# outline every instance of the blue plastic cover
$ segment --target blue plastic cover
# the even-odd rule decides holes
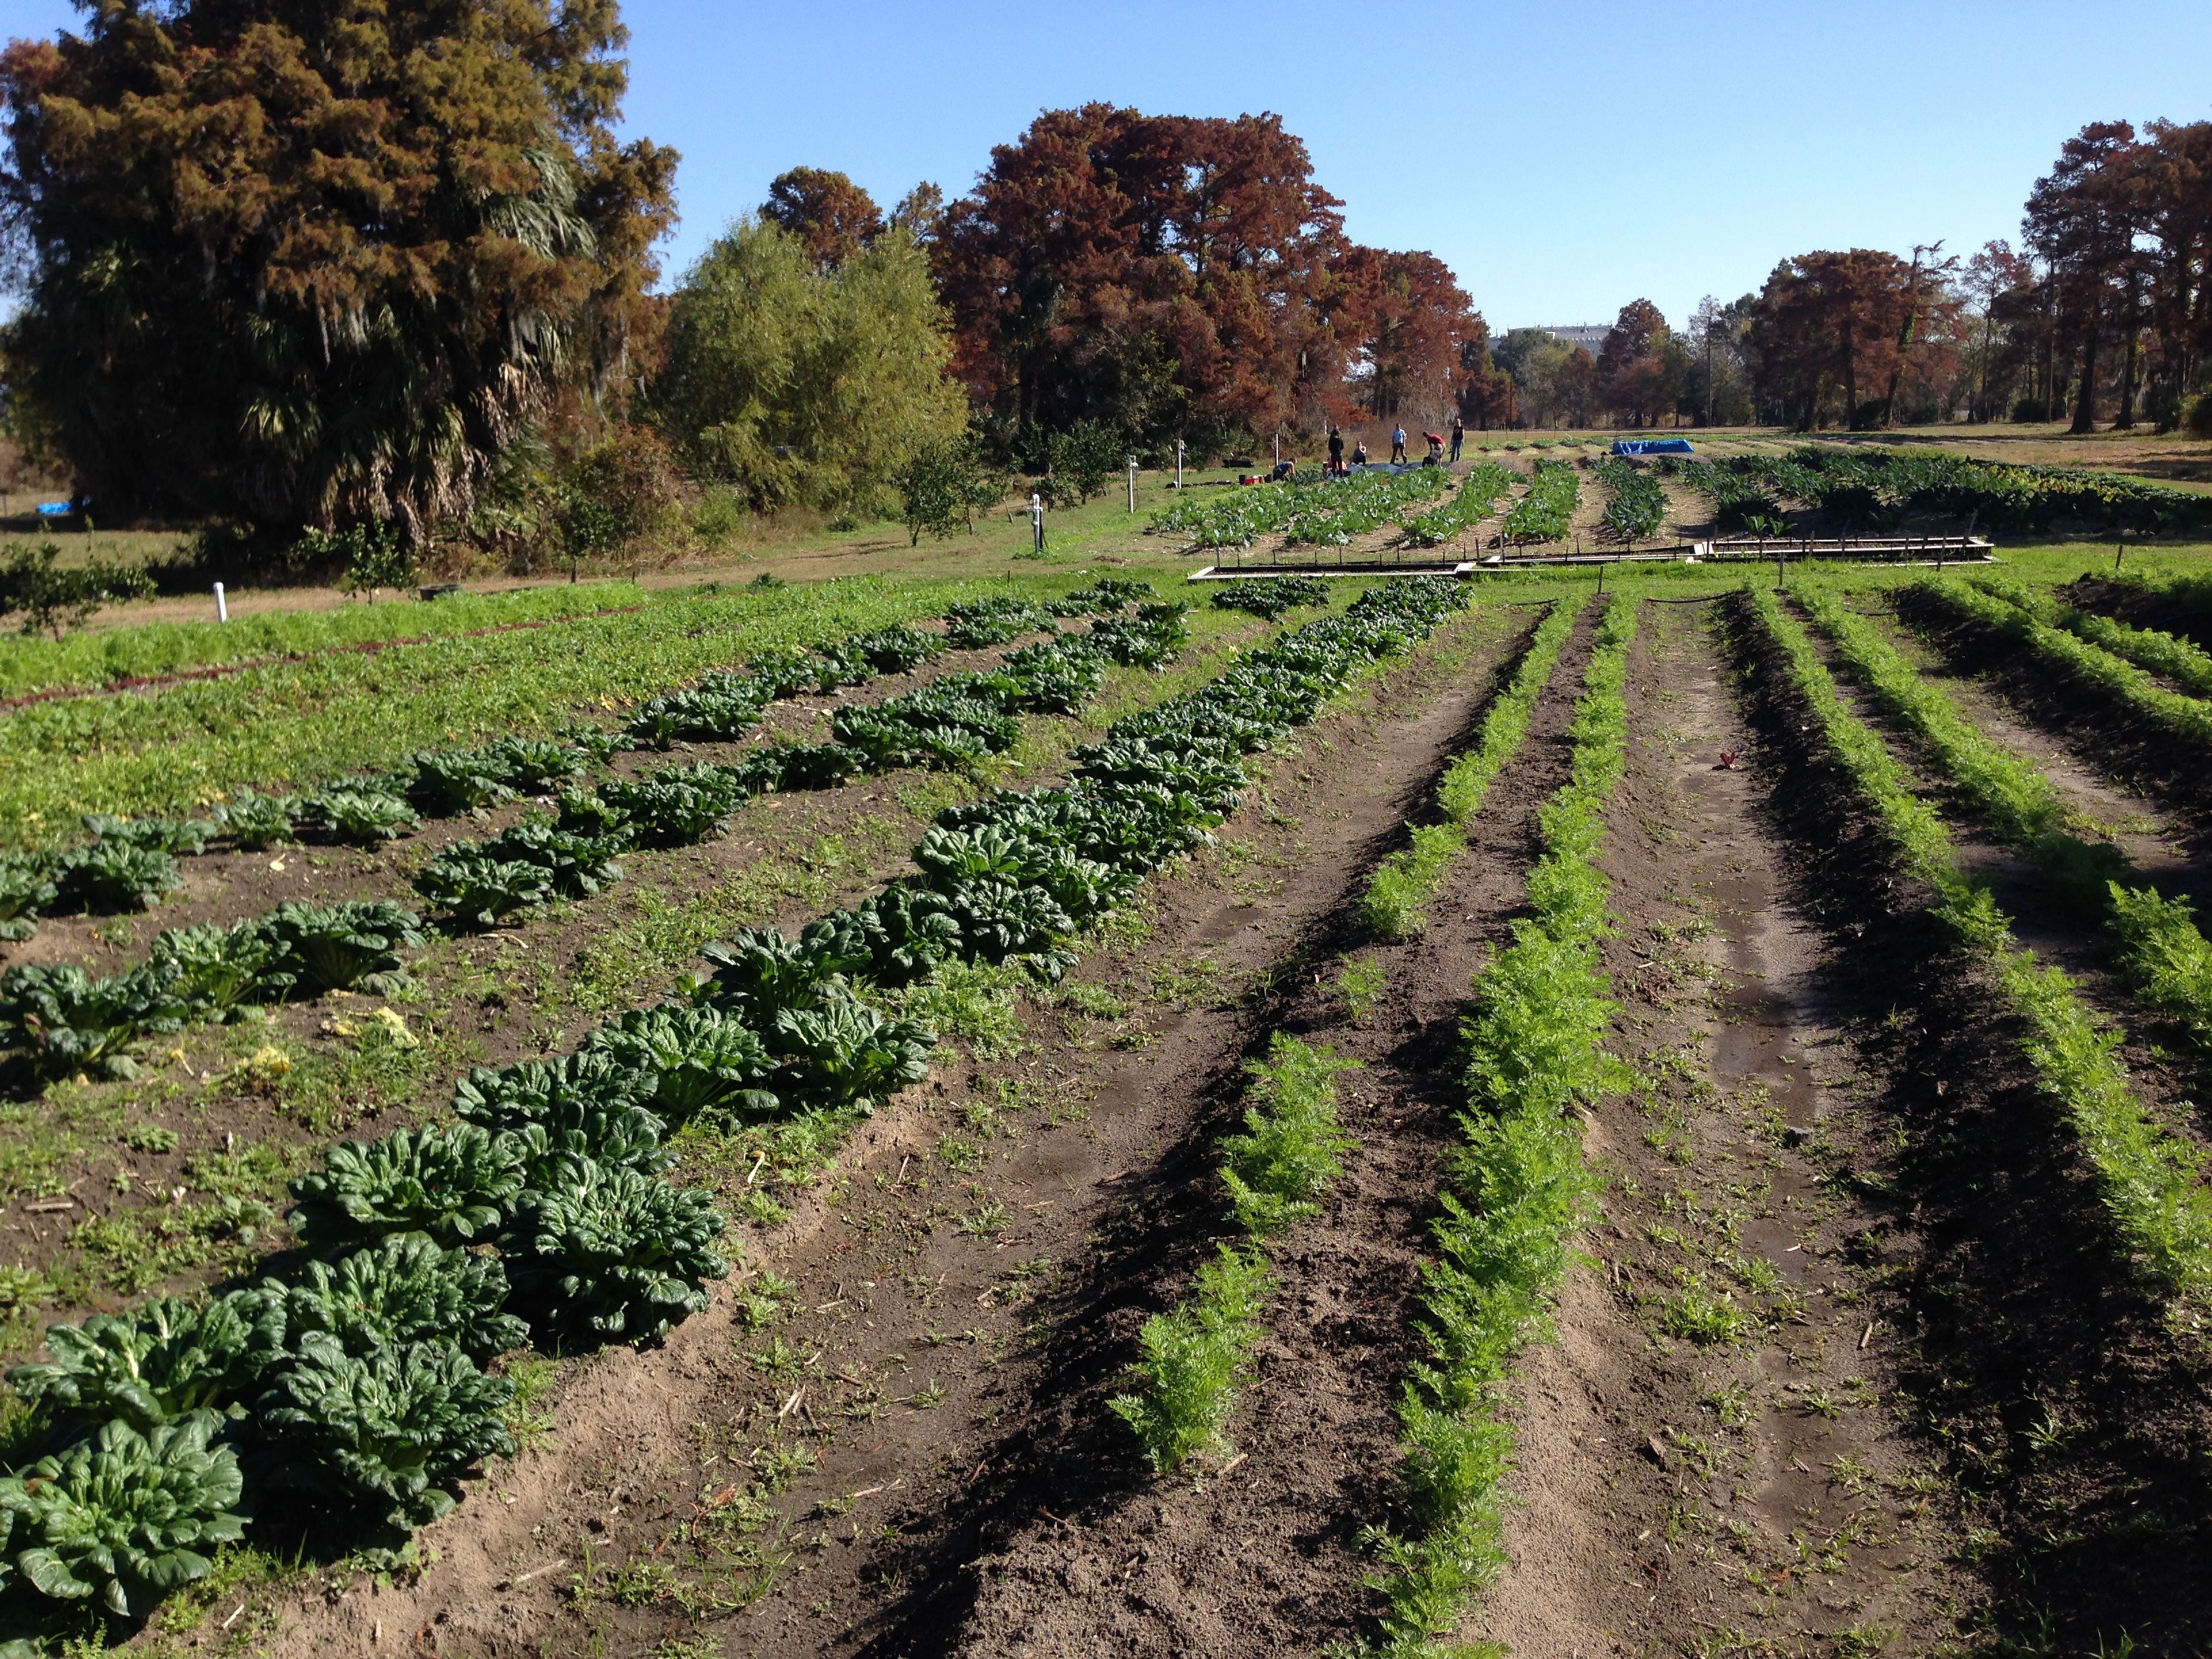
[[[1611,453],[1617,456],[1669,455],[1689,455],[1694,453],[1690,441],[1680,438],[1615,440],[1611,447]]]

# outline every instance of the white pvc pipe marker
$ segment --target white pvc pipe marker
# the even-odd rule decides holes
[[[219,580],[212,586],[218,622],[223,623],[228,623],[228,611],[224,584]]]

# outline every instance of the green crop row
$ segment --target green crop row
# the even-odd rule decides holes
[[[1186,495],[1155,514],[1147,528],[1153,532],[1188,533],[1194,549],[1243,547],[1280,529],[1291,518],[1310,507],[1340,482],[1309,469],[1280,483],[1237,488],[1221,495]]]
[[[1458,492],[1449,501],[1405,520],[1405,540],[1413,546],[1434,546],[1448,542],[1489,516],[1498,499],[1509,492],[1517,477],[1512,471],[1495,463],[1481,462],[1472,467]]]
[[[1396,519],[1409,505],[1432,498],[1449,483],[1450,474],[1442,466],[1421,466],[1398,472],[1377,470],[1355,473],[1317,491],[1307,505],[1285,523],[1285,540],[1291,544],[1342,546]]]
[[[1912,792],[1907,774],[1873,730],[1847,708],[1807,633],[1766,591],[1754,585],[1746,600],[1757,623],[1788,663],[1790,677],[1818,723],[1821,741],[1887,834],[1905,871],[1935,890],[1935,914],[1968,952],[1989,963],[2005,1002],[2026,1024],[2025,1055],[2078,1145],[2110,1220],[2119,1256],[2150,1290],[2193,1322],[2212,1288],[2212,1194],[2204,1188],[2204,1154],[2164,1130],[2136,1100],[2115,1053],[2121,1038],[2082,1004],[2063,970],[2045,968],[2014,939],[2008,922],[1986,889],[1959,868],[1950,837],[1938,814]]]
[[[171,675],[253,659],[333,651],[568,618],[602,611],[633,611],[678,600],[677,593],[651,592],[629,581],[599,581],[587,584],[550,586],[510,592],[455,595],[432,604],[350,605],[322,611],[281,611],[234,617],[231,621],[140,623],[75,634],[59,641],[33,636],[0,638],[0,698],[51,690],[98,687],[122,680]]]
[[[1997,576],[1976,577],[1975,585],[2012,605],[2045,626],[2063,629],[2130,663],[2179,684],[2190,694],[2200,697],[2212,696],[2212,656],[2192,641],[2160,630],[2136,628],[2116,619],[2064,605],[2050,594]]]
[[[2212,703],[2168,690],[2147,672],[2111,652],[2057,628],[1978,587],[1950,580],[1926,580],[1906,590],[1952,613],[1987,625],[2024,644],[2081,683],[2115,698],[2171,736],[2197,746],[2212,744]]]
[[[1613,1085],[1619,1067],[1601,1046],[1613,1008],[1598,949],[1607,927],[1608,880],[1597,866],[1607,802],[1626,767],[1627,654],[1637,625],[1635,600],[1616,596],[1601,623],[1572,726],[1571,777],[1539,816],[1542,853],[1528,881],[1531,916],[1514,922],[1514,941],[1477,976],[1474,1012],[1468,1022],[1469,1103],[1432,1230],[1438,1255],[1424,1267],[1425,1362],[1415,1365],[1401,1404],[1406,1505],[1417,1523],[1412,1532],[1369,1531],[1389,1571],[1376,1582],[1387,1599],[1381,1638],[1367,1651],[1407,1659],[1465,1651],[1449,1644],[1468,1601],[1503,1565],[1504,1482],[1516,1442],[1503,1396],[1516,1354],[1544,1329],[1599,1182],[1582,1156],[1581,1114]]]
[[[1455,759],[1440,781],[1437,796],[1440,821],[1411,829],[1408,847],[1389,855],[1377,866],[1361,902],[1368,927],[1384,939],[1402,940],[1415,937],[1427,924],[1425,907],[1434,897],[1449,866],[1466,848],[1469,827],[1479,813],[1492,782],[1521,747],[1534,704],[1554,672],[1561,651],[1587,599],[1579,593],[1553,604],[1534,633],[1510,684],[1487,710],[1476,746]]]
[[[1610,457],[1597,462],[1592,470],[1611,494],[1601,521],[1601,534],[1619,542],[1632,542],[1655,535],[1667,522],[1668,505],[1664,492],[1655,472],[1621,459]]]
[[[1554,541],[1566,536],[1579,498],[1579,481],[1576,468],[1569,463],[1539,460],[1528,491],[1506,516],[1500,532],[1504,540],[1518,544]]]
[[[1318,1199],[1341,1174],[1341,1155],[1354,1145],[1339,1125],[1336,1078],[1358,1064],[1278,1032],[1266,1060],[1246,1062],[1251,1083],[1242,1133],[1224,1139],[1222,1178],[1246,1242],[1242,1248],[1225,1243],[1196,1276],[1194,1292],[1176,1308],[1148,1319],[1139,1334],[1142,1358],[1131,1367],[1132,1391],[1115,1397],[1109,1405],[1135,1432],[1154,1471],[1170,1474],[1200,1450],[1221,1458],[1230,1454],[1224,1431],[1252,1352],[1264,1332],[1264,1302],[1270,1283],[1265,1247],[1273,1233],[1319,1212]]]

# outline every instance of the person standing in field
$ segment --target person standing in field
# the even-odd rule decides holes
[[[1465,430],[1463,418],[1455,416],[1449,429],[1450,438],[1449,459],[1455,464],[1461,460]]]
[[[1333,425],[1329,430],[1328,446],[1329,473],[1333,476],[1344,472],[1344,442],[1340,428]]]
[[[1392,436],[1392,447],[1391,460],[1393,464],[1404,464],[1407,459],[1405,447],[1407,434],[1402,426],[1395,428]]]

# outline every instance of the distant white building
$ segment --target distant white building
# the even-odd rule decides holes
[[[1595,356],[1601,350],[1611,327],[1604,324],[1561,326],[1539,325],[1545,331],[1571,344],[1583,347]]]

